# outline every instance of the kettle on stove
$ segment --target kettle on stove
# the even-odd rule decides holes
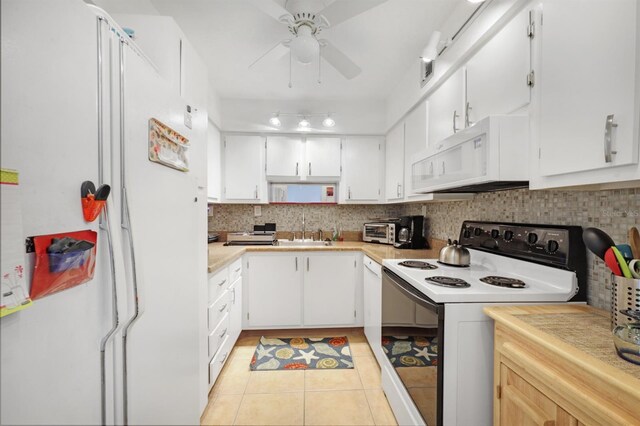
[[[451,239],[448,239],[448,244],[440,250],[439,257],[439,262],[446,265],[453,266],[461,267],[465,267],[469,266],[470,262],[470,254],[469,250],[460,245],[457,240],[451,241]]]

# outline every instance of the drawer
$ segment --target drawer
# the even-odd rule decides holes
[[[210,359],[218,350],[225,339],[228,338],[229,322],[230,317],[229,313],[225,313],[225,314],[216,328],[209,334],[208,339],[208,355]]]
[[[219,271],[208,278],[208,302],[209,304],[215,301],[222,293],[226,289],[230,283],[229,278],[229,268],[224,268]]]
[[[232,349],[232,345],[229,337],[226,337],[220,346],[220,348],[214,357],[209,364],[209,386],[211,387],[215,382],[220,373],[220,372]]]
[[[229,277],[230,283],[232,283],[236,281],[242,274],[242,259],[238,259],[238,260],[232,263],[229,267]]]
[[[208,311],[208,327],[209,331],[213,331],[217,326],[222,318],[230,309],[232,305],[231,300],[231,295],[229,291],[225,290],[222,294],[214,303],[209,306]]]

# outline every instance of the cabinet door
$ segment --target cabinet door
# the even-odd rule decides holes
[[[208,122],[207,137],[207,189],[208,201],[219,202],[221,199],[221,150],[220,131],[212,124]]]
[[[344,149],[344,174],[342,182],[343,194],[346,201],[379,201],[381,194],[380,184],[382,153],[382,142],[380,138],[355,137],[350,137],[346,139]]]
[[[251,256],[247,257],[248,297],[248,323],[250,327],[296,327],[302,325],[302,257],[290,254],[279,255]]]
[[[297,178],[301,177],[301,153],[302,143],[300,138],[277,136],[268,136],[266,148],[266,172],[267,176]]]
[[[429,146],[435,146],[447,137],[453,134],[464,127],[465,86],[464,88],[465,72],[464,66],[453,74],[438,88],[433,93],[428,99],[428,142]],[[404,142],[408,145],[408,139]]]
[[[225,188],[225,199],[230,200],[247,201],[251,200],[255,201],[259,201],[262,184],[263,157],[264,147],[264,138],[257,136],[234,136],[227,135],[225,138],[224,150]]]
[[[356,315],[355,306],[356,276],[357,264],[355,255],[318,254],[305,256],[304,291],[304,326],[322,326],[351,325],[355,323]]]
[[[634,108],[634,98],[639,89],[635,77],[638,52],[640,47],[637,43],[638,19],[638,2],[634,0],[558,0],[543,2],[543,22],[541,34],[541,54],[539,126],[539,171],[542,176],[547,176],[638,163],[638,141],[633,137],[638,111]],[[613,114],[613,121],[617,126],[606,132],[607,118]],[[611,136],[608,144],[607,132]]]
[[[306,139],[306,160],[304,166],[304,172],[306,176],[311,178],[316,177],[341,177],[341,142],[340,138],[320,138],[314,137]]]
[[[405,153],[404,169],[406,175],[404,180],[408,185],[405,195],[411,195],[413,191],[411,184],[411,165],[415,154],[424,151],[428,145],[428,125],[430,104],[425,101],[418,105],[407,117],[405,121],[404,143]]]
[[[389,132],[386,138],[385,159],[385,196],[387,201],[394,201],[401,200],[404,195],[404,172],[405,168],[404,159],[404,145],[405,123],[400,123]]]
[[[233,283],[229,289],[230,293],[230,301],[231,305],[230,310],[229,329],[228,333],[231,340],[234,345],[242,329],[242,276]]]
[[[469,61],[466,65],[467,79],[467,101],[468,125],[490,115],[511,113],[521,108],[529,103],[531,90],[526,78],[531,69],[530,60],[531,55],[530,48],[531,40],[525,30],[529,24],[529,10],[523,10],[479,50]]]
[[[365,265],[363,269],[364,301],[364,329],[365,335],[376,357],[381,362],[382,349],[381,342],[381,286],[382,282],[380,265],[365,256],[364,261]]]
[[[576,424],[574,419],[564,410],[533,386],[503,364],[500,364],[500,373],[501,400],[500,407],[500,424],[505,425],[541,426],[554,425],[559,426],[563,425]]]

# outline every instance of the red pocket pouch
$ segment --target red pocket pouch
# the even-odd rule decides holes
[[[95,271],[97,235],[94,231],[86,230],[75,232],[45,235],[33,237],[35,252],[35,263],[30,293],[30,297],[35,300],[60,291],[65,290],[86,282],[92,279]],[[47,248],[52,245],[53,239],[61,239],[66,237],[85,242],[86,249],[59,253],[48,253]]]

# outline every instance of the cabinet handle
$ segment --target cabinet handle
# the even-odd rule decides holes
[[[297,273],[298,269],[298,259],[299,258],[295,257],[295,270]]]
[[[607,115],[605,127],[604,146],[604,155],[606,163],[612,163],[612,155],[617,154],[617,151],[612,151],[613,133],[613,129],[619,125],[614,122],[614,114]]]
[[[400,197],[401,196],[400,193],[401,184],[399,182],[397,185],[397,197]]]
[[[348,187],[348,198],[350,201],[351,197],[351,189],[352,188]]]
[[[309,162],[308,165],[308,176],[311,176],[312,172],[311,174],[311,162]]]
[[[256,185],[255,188],[255,199],[258,199],[258,185]]]
[[[228,355],[228,351],[227,353],[225,353],[221,361],[219,362],[222,364],[224,363]]]
[[[223,338],[226,333],[227,333],[227,329],[223,329],[225,330],[219,335],[219,338]]]
[[[296,169],[295,175],[298,176],[299,174],[299,164],[300,163],[296,162],[296,167],[295,171]]]
[[[307,273],[309,270],[309,257],[307,257],[306,261]]]
[[[219,312],[222,312],[226,309],[227,305],[228,304],[224,304],[219,310]]]
[[[432,175],[430,176],[434,175],[434,169],[433,162],[430,163],[430,168],[429,175]]]
[[[445,175],[445,163],[443,160],[442,165],[442,175]]]
[[[233,304],[235,305],[236,303],[236,294],[235,287],[232,291],[233,296],[232,303]]]
[[[240,272],[241,268],[242,267],[238,267],[237,269],[235,269],[236,274],[238,272]]]
[[[221,281],[221,282],[217,284],[219,287],[223,286],[225,284],[227,280],[225,279]]]
[[[469,117],[469,112],[472,108],[469,102],[466,102],[465,109],[465,127],[469,127],[475,123],[471,121]]]
[[[456,125],[457,124],[456,121],[458,117],[459,119],[459,115],[456,110],[453,111],[452,123],[453,133],[455,133],[459,130]]]

